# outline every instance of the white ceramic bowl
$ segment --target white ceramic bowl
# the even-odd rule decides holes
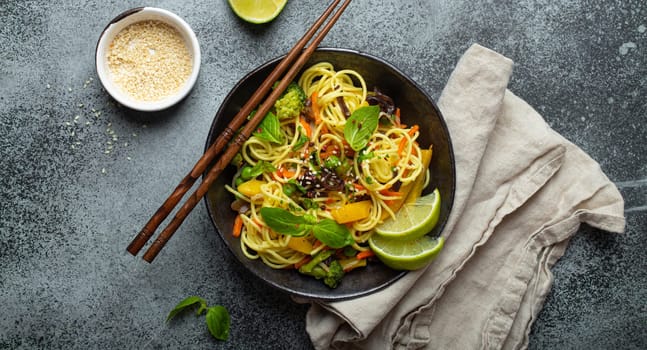
[[[200,67],[201,56],[199,44],[195,34],[189,25],[182,19],[173,13],[163,9],[151,7],[139,7],[125,11],[110,21],[99,37],[95,55],[97,72],[102,85],[111,96],[122,105],[135,110],[150,112],[162,110],[170,107],[184,98],[190,91],[196,82]],[[134,99],[124,92],[114,83],[108,66],[107,55],[110,44],[121,30],[133,23],[148,20],[156,20],[161,21],[175,28],[182,36],[192,57],[192,72],[182,87],[174,94],[157,101],[142,101]]]

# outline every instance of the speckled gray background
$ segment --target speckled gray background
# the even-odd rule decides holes
[[[307,349],[311,346],[303,325],[306,308],[258,281],[240,268],[214,232],[203,205],[198,206],[152,266],[124,252],[128,242],[198,158],[214,113],[227,92],[246,72],[265,61],[286,52],[325,6],[318,0],[290,1],[282,14],[270,25],[256,26],[245,24],[234,16],[224,1],[4,1],[0,5],[0,349],[159,349],[164,348]],[[647,238],[647,30],[647,3],[643,0],[399,1],[355,0],[322,45],[358,49],[390,60],[437,98],[459,56],[475,41],[515,60],[511,89],[541,112],[552,127],[590,154],[620,189],[626,199],[627,233],[615,236],[584,226],[554,269],[555,283],[530,337],[530,349],[647,349]],[[93,55],[98,35],[108,21],[123,10],[140,5],[159,6],[177,13],[193,26],[203,49],[202,69],[195,89],[182,105],[149,117],[118,108],[101,89],[94,68]],[[222,304],[232,312],[231,340],[222,343],[210,338],[201,319],[186,316],[167,326],[164,317],[176,302],[190,294],[201,295],[212,304]]]

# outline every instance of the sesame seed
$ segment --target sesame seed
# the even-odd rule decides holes
[[[113,74],[115,83],[125,92],[137,100],[146,101],[158,101],[178,91],[189,77],[192,71],[192,58],[187,46],[180,33],[170,25],[156,20],[133,23],[119,32],[111,44],[108,56],[108,65]]]

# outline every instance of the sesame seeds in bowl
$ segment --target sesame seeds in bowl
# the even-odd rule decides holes
[[[194,32],[186,22],[176,15],[166,10],[149,7],[141,7],[126,11],[111,21],[101,34],[96,48],[96,64],[97,72],[104,88],[117,102],[131,109],[150,112],[166,109],[180,101],[189,93],[196,81],[200,66],[200,48]]]

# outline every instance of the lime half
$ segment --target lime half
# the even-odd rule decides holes
[[[434,238],[426,235],[417,239],[405,241],[386,238],[378,235],[372,235],[369,241],[369,245],[379,259],[386,265],[391,268],[398,270],[416,270],[427,266],[438,254],[442,249],[444,242],[444,237]]]
[[[269,22],[276,18],[283,9],[288,0],[227,0],[230,6],[237,16],[246,21],[252,23],[260,24]]]
[[[419,238],[432,231],[438,222],[440,211],[440,194],[437,188],[432,193],[418,198],[415,202],[404,204],[400,210],[396,213],[396,217],[387,219],[375,229],[377,234],[386,238],[397,240],[409,240]]]

